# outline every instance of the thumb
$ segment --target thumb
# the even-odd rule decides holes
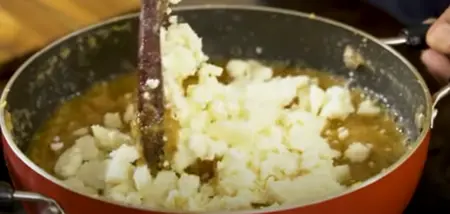
[[[428,32],[426,37],[427,43],[430,47],[432,49],[445,54],[450,54],[450,6],[433,24]]]
[[[443,83],[447,82],[450,78],[450,59],[446,56],[434,50],[430,49],[428,49],[423,52],[421,56],[421,59],[429,71],[439,82],[443,82]]]

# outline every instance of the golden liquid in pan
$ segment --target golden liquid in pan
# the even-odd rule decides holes
[[[137,82],[137,78],[135,72],[115,78],[111,81],[95,84],[85,93],[61,105],[34,137],[30,146],[27,151],[28,156],[38,165],[48,172],[54,175],[53,168],[60,153],[52,150],[50,146],[54,141],[55,136],[59,136],[59,140],[65,144],[64,148],[68,148],[73,144],[77,137],[72,134],[75,130],[95,124],[102,124],[104,114],[110,112],[119,112],[123,113],[128,105],[134,102],[134,93]],[[323,132],[323,136],[327,138],[332,148],[344,152],[348,145],[354,142],[364,142],[373,144],[372,152],[368,160],[362,163],[352,163],[343,158],[335,160],[339,164],[349,164],[351,171],[351,178],[344,183],[348,184],[363,181],[377,174],[383,169],[397,161],[406,149],[404,142],[405,138],[398,128],[392,117],[385,113],[381,113],[376,116],[368,117],[352,114],[344,121],[331,121]],[[332,85],[343,84],[345,80],[333,77],[329,74],[306,69],[290,69],[288,70],[275,70],[275,75],[297,75],[301,74],[311,76],[319,79],[320,87],[326,88]],[[167,116],[166,125],[166,132],[170,142],[176,142],[177,124]],[[350,136],[342,141],[338,140],[336,128],[345,126],[350,131]],[[354,104],[361,102],[361,92],[357,90],[351,90]],[[167,150],[175,150],[174,145],[169,143]],[[195,82],[195,78],[186,81],[186,85]],[[223,77],[222,81],[227,81],[227,77]],[[203,171],[201,168],[193,171]],[[212,166],[205,166],[206,169]],[[124,125],[125,129],[130,129]],[[122,130],[127,132],[130,130]]]

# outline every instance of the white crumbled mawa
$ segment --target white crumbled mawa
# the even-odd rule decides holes
[[[226,67],[233,80],[227,84],[219,82],[218,77],[224,72],[223,68],[207,63],[208,57],[203,53],[201,40],[188,24],[174,22],[161,33],[165,98],[173,117],[179,124],[176,151],[168,162],[172,170],[158,172],[154,177],[143,161],[137,145],[129,133],[120,132],[119,127],[128,126],[134,117],[134,109],[131,104],[125,112],[105,114],[104,124],[91,126],[86,130],[73,133],[80,136],[73,147],[66,149],[55,165],[54,172],[76,191],[123,202],[154,208],[167,208],[194,211],[253,209],[252,204],[264,204],[271,207],[289,203],[303,204],[345,191],[348,187],[340,183],[350,177],[349,165],[335,165],[334,159],[343,156],[340,152],[331,148],[327,141],[321,134],[329,119],[343,120],[356,111],[352,103],[349,89],[339,86],[333,86],[327,89],[320,88],[317,81],[305,76],[274,77],[272,69],[256,61],[231,60]],[[185,169],[198,160],[212,161],[218,159],[214,182],[202,183],[200,177],[184,173]],[[370,148],[363,144],[355,143],[348,148],[344,156],[354,162],[361,162],[367,159]],[[198,76],[198,82],[183,89],[183,80],[193,75]],[[343,139],[349,134],[341,129],[340,135]]]
[[[357,114],[364,115],[376,115],[380,113],[381,112],[381,108],[380,107],[375,105],[375,103],[371,100],[363,100],[359,105],[357,112]]]
[[[355,143],[350,144],[346,150],[345,149],[344,156],[347,158],[352,162],[355,163],[360,163],[366,161],[370,154],[372,147],[372,145],[368,144],[364,144],[359,142],[355,142]]]
[[[109,128],[113,128],[120,129],[122,127],[122,123],[121,118],[119,113],[108,113],[104,115],[104,122],[105,126]]]

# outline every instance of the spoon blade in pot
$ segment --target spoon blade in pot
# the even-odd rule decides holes
[[[138,64],[138,72],[139,78],[137,102],[137,107],[138,113],[137,118],[137,122],[139,134],[139,138],[142,148],[143,155],[150,169],[156,170],[161,168],[161,163],[164,158],[164,100],[162,68],[161,61],[160,38],[160,29],[163,23],[165,14],[164,10],[165,6],[165,1],[157,0],[141,0],[140,28],[139,41]]]

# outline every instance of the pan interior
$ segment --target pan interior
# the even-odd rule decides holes
[[[314,68],[347,78],[352,78],[351,85],[365,88],[381,96],[382,100],[398,115],[398,119],[412,142],[419,136],[422,128],[416,125],[417,114],[426,110],[427,97],[422,82],[404,61],[382,46],[371,40],[367,39],[355,32],[317,20],[288,14],[265,11],[227,8],[223,9],[183,10],[178,12],[182,20],[189,22],[194,29],[203,39],[205,52],[214,59],[249,58],[272,62],[281,62],[288,65]],[[37,129],[50,115],[61,102],[84,91],[95,82],[110,79],[117,75],[133,71],[136,63],[138,20],[134,15],[130,17],[95,27],[90,30],[75,34],[45,50],[28,62],[10,88],[7,99],[7,108],[13,119],[16,141],[21,148],[25,148],[26,144]],[[354,48],[366,59],[368,66],[360,67],[356,72],[350,72],[343,62],[344,48],[349,45]]]

